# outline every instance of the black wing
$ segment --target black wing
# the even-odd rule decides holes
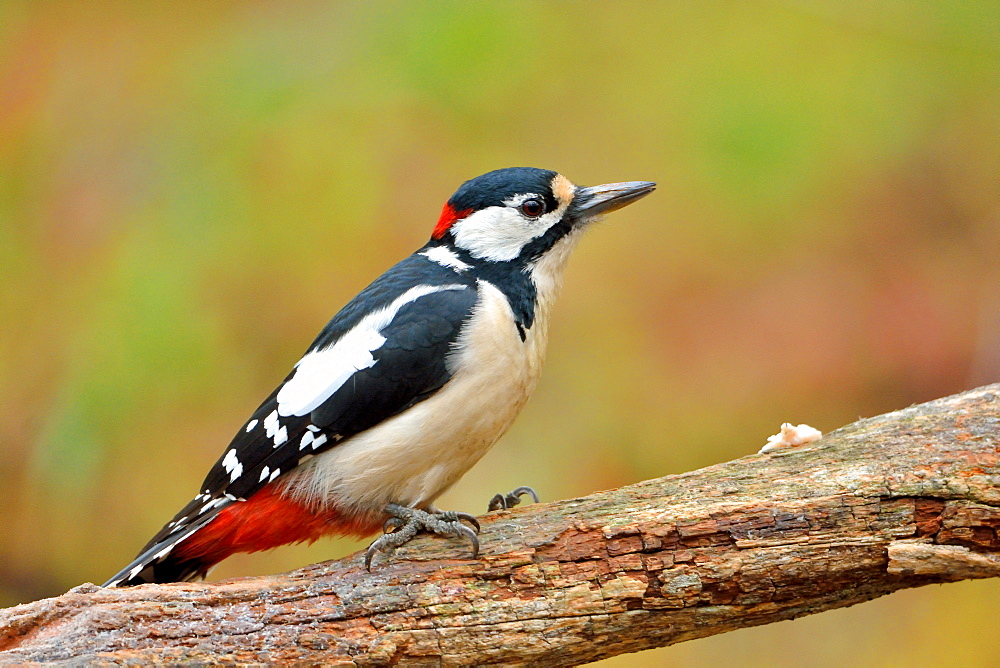
[[[476,281],[414,254],[365,289],[335,316],[289,375],[256,410],[211,469],[197,496],[149,541],[136,559],[109,583],[134,578],[130,573],[163,557],[172,546],[206,524],[225,507],[246,498],[304,460],[428,398],[450,379],[446,362],[464,322],[468,319],[477,300]],[[371,318],[374,311],[382,317]]]
[[[383,341],[371,354],[366,366],[358,363],[334,390],[322,389],[311,402],[298,396],[288,404],[304,409],[290,414],[283,410],[282,391],[298,381],[302,372],[322,374],[321,366],[307,367],[306,360],[311,352],[257,411],[249,424],[259,421],[252,429],[241,431],[206,479],[203,489],[215,497],[220,493],[244,499],[264,485],[297,466],[302,459],[318,453],[403,411],[433,394],[451,377],[446,362],[464,321],[468,318],[477,299],[477,291],[471,286],[455,284],[423,296],[401,307],[388,324],[377,331]],[[352,355],[328,347],[319,349],[319,354]],[[234,465],[242,467],[241,475],[235,476]]]

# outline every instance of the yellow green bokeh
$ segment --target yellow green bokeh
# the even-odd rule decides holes
[[[497,167],[525,165],[555,169],[582,184],[641,179],[659,182],[656,194],[597,225],[570,264],[541,385],[513,430],[439,505],[478,512],[492,493],[529,483],[553,500],[724,461],[756,451],[782,421],[807,422],[821,429],[1000,379],[1000,5],[985,0],[706,2],[242,2],[0,2],[0,532],[0,607],[53,594],[112,575],[189,497],[246,416],[282,377],[337,308],[390,264],[424,243],[443,202],[463,180]],[[607,665],[998,665],[996,580],[906,591],[863,606],[616,659]],[[280,571],[349,553],[359,543],[333,540],[227,560],[213,575],[221,577]]]

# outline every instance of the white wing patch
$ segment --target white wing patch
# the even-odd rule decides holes
[[[313,431],[307,430],[303,435],[301,439],[299,449],[302,450],[306,449],[313,441],[315,437]]]
[[[226,497],[219,497],[219,498],[206,502],[197,514],[201,515],[217,506],[224,504],[226,501]]]
[[[436,246],[425,251],[420,254],[435,262],[447,268],[451,268],[460,273],[470,269],[471,265],[463,261],[451,250],[444,246]]]
[[[103,586],[108,587],[113,587],[126,580],[130,580],[138,576],[141,571],[150,565],[163,559],[180,543],[190,537],[196,531],[202,527],[199,524],[175,538],[168,538],[169,543],[156,553],[138,562],[127,573],[108,582]]]
[[[423,285],[411,288],[387,306],[368,315],[333,344],[327,347],[310,351],[296,365],[295,374],[279,391],[276,397],[278,404],[277,411],[265,418],[265,428],[273,415],[273,425],[277,434],[277,416],[302,416],[308,414],[324,402],[358,371],[372,367],[376,362],[372,354],[387,341],[381,334],[382,330],[391,323],[401,308],[421,297],[443,291],[468,289],[463,285],[451,285],[437,286]],[[317,448],[318,437],[312,447]]]
[[[265,428],[267,437],[273,439],[274,447],[277,448],[288,440],[287,427],[279,425],[278,411],[274,410],[266,417],[263,424]]]
[[[170,544],[163,549],[152,557],[150,561],[159,561],[166,557],[172,550],[175,544]]]
[[[278,429],[278,413],[276,409],[270,413],[264,420],[263,425],[266,431],[267,438],[273,438]]]
[[[230,474],[230,482],[233,482],[243,474],[243,465],[239,461],[236,449],[234,448],[229,450],[222,461],[222,464],[226,471],[226,472]]]

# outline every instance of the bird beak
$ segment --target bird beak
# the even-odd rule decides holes
[[[581,218],[591,218],[615,211],[651,193],[655,188],[656,184],[652,182],[636,181],[632,182],[615,183],[588,187],[577,187],[573,202],[573,207],[577,216]]]

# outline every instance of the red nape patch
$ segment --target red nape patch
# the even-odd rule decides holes
[[[467,209],[460,211],[456,211],[449,203],[445,203],[439,220],[432,234],[433,239],[441,239],[454,223],[456,221],[470,214],[472,209]]]
[[[372,533],[379,527],[363,521],[343,517],[334,510],[315,511],[300,503],[281,496],[281,489],[271,483],[244,502],[237,502],[222,510],[214,520],[178,545],[173,554],[182,560],[197,560],[211,565],[239,552],[253,552],[270,549],[281,545],[306,541],[310,543],[327,534],[347,535],[352,534],[362,536]]]

